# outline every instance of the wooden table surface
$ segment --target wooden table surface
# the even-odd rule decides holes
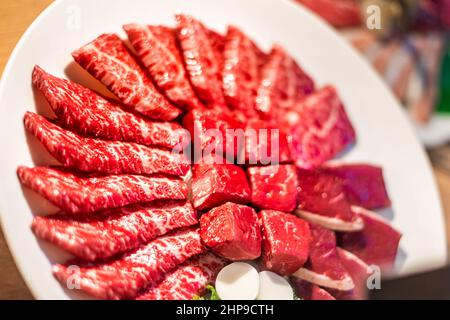
[[[0,0],[0,74],[2,73],[8,58],[15,45],[23,33],[36,16],[52,2],[51,0]],[[32,296],[22,279],[15,265],[2,234],[0,230],[0,299],[32,299]],[[439,186],[447,219],[446,225],[448,234],[450,235],[450,175],[442,170],[435,168],[436,179]],[[447,243],[450,244],[450,237]]]

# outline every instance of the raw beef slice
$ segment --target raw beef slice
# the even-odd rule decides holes
[[[353,206],[353,211],[363,219],[365,227],[361,231],[353,233],[344,233],[339,235],[339,245],[344,249],[352,253],[369,265],[376,265],[384,270],[389,271],[394,264],[396,257],[401,237],[401,233],[396,230],[384,219],[375,213],[362,208]]]
[[[288,55],[283,48],[279,46],[275,46],[267,58],[265,63],[262,67],[261,72],[260,82],[257,89],[256,105],[256,109],[270,118],[274,115],[273,113],[283,112],[287,109],[293,108],[299,100],[314,91],[314,83],[310,77],[300,68],[293,58]]]
[[[256,115],[255,104],[256,94],[260,78],[260,67],[264,61],[264,53],[240,30],[233,26],[229,26],[225,40],[224,57],[224,64],[222,73],[223,89],[226,100],[229,106],[235,109],[242,110],[246,115],[251,116]]]
[[[145,146],[134,143],[111,141],[82,137],[70,131],[63,129],[41,116],[27,111],[24,117],[24,122],[26,129],[30,132],[42,143],[49,153],[65,166],[88,172],[97,172],[115,174],[125,173],[138,174],[151,174],[160,173],[183,176],[187,173],[190,167],[190,162],[184,155],[173,152]]]
[[[369,209],[377,209],[387,207],[391,205],[391,202],[388,195],[383,177],[383,172],[381,167],[364,164],[352,164],[344,165],[330,165],[326,167],[327,171],[343,179],[345,191],[346,191],[347,197],[352,204]]]
[[[113,93],[129,108],[138,112],[146,116],[160,120],[172,120],[176,118],[181,114],[181,110],[175,107],[159,92],[134,59],[121,39],[116,34],[103,34],[93,41],[72,53],[72,55],[76,62],[85,69],[93,76],[100,81]]]
[[[271,270],[282,275],[290,275],[302,267],[307,260],[311,241],[310,229],[308,223],[293,215],[284,213],[279,211],[269,210],[264,210],[260,212],[260,220],[263,238],[262,259],[262,265],[263,269]]]
[[[199,256],[194,257],[182,264],[174,271],[166,276],[164,280],[156,286],[152,287],[136,298],[139,300],[191,300],[194,296],[203,294],[206,286],[213,283],[218,273],[226,264],[225,260],[211,253],[206,253]]]
[[[355,142],[356,136],[355,132],[335,89],[330,86],[328,86],[308,96],[299,103],[296,107],[298,114],[298,121],[294,124],[290,130],[290,135],[292,139],[292,154],[298,167],[308,169],[320,166],[324,162],[334,157],[340,153],[346,148]]]
[[[261,253],[261,236],[258,222],[258,218],[255,212],[251,207],[228,202],[211,210],[200,218],[200,232],[203,243],[217,254],[227,259],[235,261],[242,260],[252,260],[258,258]]]
[[[201,106],[201,102],[198,99],[191,86],[185,70],[182,56],[177,43],[176,33],[174,29],[163,26],[142,25],[136,24],[128,24],[123,27],[127,34],[133,47],[136,51],[140,61],[146,69],[159,89],[163,91],[168,99],[178,106],[184,109],[191,109]]]
[[[323,228],[317,225],[310,224],[310,227],[312,238],[309,254],[309,258],[305,266],[297,270],[293,275],[296,277],[319,286],[342,291],[348,291],[354,289],[354,284],[352,279],[348,272],[345,268],[341,261],[336,248],[336,238],[334,232]]]
[[[298,297],[304,300],[336,300],[329,292],[322,288],[309,282],[293,277],[292,278],[292,282],[296,293]]]
[[[220,164],[211,164],[206,163],[202,164],[195,164],[193,168],[193,177],[191,183],[192,200],[194,207],[198,210],[205,210],[222,204],[229,201],[237,203],[246,203],[250,201],[251,191],[244,170],[236,165],[224,163]]]
[[[351,210],[351,207],[346,197],[343,180],[336,176],[319,169],[315,170],[300,170],[298,172],[298,207],[296,211],[297,215],[311,222],[322,226],[329,229],[341,231],[352,231],[361,230],[364,226],[363,220]]]
[[[110,102],[94,92],[74,82],[52,76],[39,67],[35,65],[32,76],[33,84],[42,92],[58,119],[58,123],[64,127],[79,134],[111,140],[134,142],[146,145],[163,147],[172,149],[186,144],[186,132],[178,123],[160,122],[153,122],[143,117],[126,111],[117,104]]]
[[[222,108],[225,104],[222,88],[221,74],[222,66],[221,60],[222,53],[217,51],[217,47],[213,46],[213,41],[207,28],[199,21],[188,15],[176,14],[177,26],[177,35],[181,47],[186,68],[191,83],[198,96],[209,106]]]
[[[296,169],[294,165],[271,165],[273,166],[259,167],[252,167],[248,168],[248,176],[249,176],[252,193],[251,198],[252,204],[262,209],[269,209],[287,212],[291,212],[295,210],[297,202],[297,185],[298,185]]]
[[[17,171],[20,183],[36,192],[66,213],[74,214],[81,213],[90,213],[104,209],[119,207],[135,203],[148,202],[160,199],[183,200],[187,198],[188,190],[186,183],[180,179],[163,177],[156,177],[136,175],[113,175],[103,176],[78,174],[62,168],[52,167],[41,167],[29,168],[21,166]]]
[[[239,164],[259,165],[263,165],[283,163],[287,163],[292,162],[287,136],[284,130],[279,126],[272,125],[267,121],[256,118],[246,120],[245,137],[245,148],[241,149],[239,156]]]
[[[139,248],[116,259],[98,263],[85,263],[74,260],[69,262],[65,265],[53,265],[54,276],[64,285],[71,284],[96,298],[105,299],[135,298],[141,290],[153,286],[162,281],[165,275],[190,258],[205,251],[204,247],[201,243],[198,229],[186,229],[158,238]]]
[[[197,159],[201,155],[208,156],[214,154],[228,158],[234,158],[238,155],[239,151],[243,144],[239,142],[239,132],[245,139],[243,127],[245,126],[232,117],[229,113],[215,109],[204,110],[194,109],[187,113],[183,120],[183,125],[189,132],[194,145],[194,154]]]
[[[44,217],[38,216],[33,219],[32,229],[37,236],[54,244],[68,251],[78,257],[90,261],[108,258],[136,247],[172,230],[197,224],[197,215],[189,202],[181,203],[167,203],[136,204],[126,207],[106,210],[96,215],[73,218],[73,216],[61,214]]]

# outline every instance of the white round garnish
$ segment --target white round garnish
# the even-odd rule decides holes
[[[260,282],[258,272],[254,267],[247,263],[241,262],[234,262],[224,267],[217,276],[215,284],[216,290],[221,300],[255,300],[259,291],[259,284]]]
[[[263,271],[259,273],[260,284],[260,288],[257,300],[293,300],[294,294],[293,290],[291,286],[287,280],[283,277],[273,272],[269,271]]]

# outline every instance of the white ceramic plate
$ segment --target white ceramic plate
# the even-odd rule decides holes
[[[51,262],[64,260],[62,254],[51,246],[37,241],[29,228],[34,211],[44,210],[36,207],[41,201],[30,200],[31,195],[20,186],[15,173],[18,165],[33,166],[33,160],[39,164],[45,162],[36,150],[36,146],[24,133],[22,117],[26,110],[37,110],[44,113],[45,105],[39,95],[35,95],[31,83],[31,72],[34,65],[38,64],[48,71],[59,76],[65,76],[92,86],[85,73],[72,64],[70,52],[104,32],[121,31],[122,24],[132,22],[173,24],[173,15],[177,10],[192,14],[214,28],[223,31],[226,25],[231,23],[240,27],[266,49],[274,42],[281,43],[313,76],[319,85],[330,83],[337,86],[358,133],[358,145],[344,157],[346,161],[366,161],[384,166],[389,191],[393,201],[393,212],[385,213],[391,216],[394,225],[403,232],[397,270],[401,274],[423,271],[442,266],[446,259],[446,245],[442,209],[428,160],[407,119],[385,85],[358,54],[328,26],[309,12],[287,1],[277,0],[164,0],[114,0],[62,0],[54,3],[33,23],[17,45],[4,72],[0,88],[0,124],[1,144],[0,173],[0,191],[2,227],[16,262],[25,280],[35,297],[55,299],[73,297],[75,293],[66,291],[56,282],[51,274]]]

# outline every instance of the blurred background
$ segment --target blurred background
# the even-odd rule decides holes
[[[323,18],[340,32],[373,66],[390,87],[397,98],[402,103],[429,155],[439,188],[446,218],[447,235],[450,235],[450,0],[290,0],[297,4],[305,6]],[[0,0],[0,74],[2,73],[7,60],[19,38],[30,24],[52,1],[48,0]],[[375,291],[372,295],[372,299],[450,299],[450,267],[428,273],[385,282],[381,291]],[[2,234],[0,230],[0,299],[31,299],[32,297],[15,266]],[[450,248],[450,236],[447,241]]]

